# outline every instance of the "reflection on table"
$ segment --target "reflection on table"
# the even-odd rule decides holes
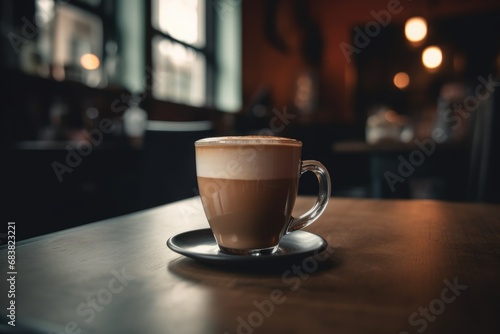
[[[306,230],[324,237],[330,246],[320,257],[269,267],[221,267],[204,265],[170,251],[165,244],[168,238],[180,232],[208,227],[199,198],[194,198],[163,206],[82,226],[18,243],[16,250],[16,316],[18,326],[31,323],[45,332],[64,332],[64,327],[75,332],[79,329],[92,333],[310,333],[392,333],[424,331],[428,333],[497,333],[500,329],[496,314],[500,306],[500,257],[500,205],[455,203],[427,200],[378,200],[333,198],[323,216]],[[304,212],[315,202],[313,197],[299,197],[295,211]],[[8,292],[7,281],[3,279],[0,288]],[[1,270],[7,272],[7,262],[3,260]],[[4,248],[0,255],[5,259],[8,251]]]

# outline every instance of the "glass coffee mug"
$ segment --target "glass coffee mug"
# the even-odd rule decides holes
[[[242,255],[258,255],[271,254],[277,251],[282,236],[310,225],[321,215],[327,206],[331,190],[330,177],[327,170],[320,162],[312,160],[301,161],[302,142],[293,139],[265,136],[234,136],[232,137],[218,137],[202,139],[195,142],[197,179],[203,207],[210,226],[220,250],[226,253]],[[315,173],[319,182],[319,193],[315,204],[310,210],[296,218],[291,215],[297,195],[299,178],[304,173],[309,171]]]

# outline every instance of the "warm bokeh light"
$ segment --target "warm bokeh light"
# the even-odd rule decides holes
[[[87,54],[82,55],[80,59],[80,63],[83,68],[89,70],[93,70],[97,69],[100,65],[100,61],[98,57],[95,55],[91,53],[87,53]]]
[[[414,17],[407,20],[407,21],[405,25],[405,35],[408,40],[412,42],[418,42],[422,40],[426,37],[427,33],[427,23],[425,19],[421,17]]]
[[[393,82],[396,87],[402,90],[409,86],[409,82],[410,84],[410,79],[408,74],[404,72],[400,72],[394,75]]]
[[[385,112],[384,115],[385,120],[390,123],[395,123],[399,121],[400,117],[398,113],[393,110],[389,110]]]
[[[443,57],[442,52],[440,48],[436,46],[430,46],[425,49],[422,54],[422,61],[425,67],[432,69],[439,67],[441,65]]]

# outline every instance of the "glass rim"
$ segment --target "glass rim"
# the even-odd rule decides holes
[[[195,146],[211,146],[234,145],[282,145],[295,146],[302,147],[302,142],[298,140],[290,138],[274,136],[262,136],[250,135],[248,136],[230,136],[212,137],[200,139],[195,142]]]

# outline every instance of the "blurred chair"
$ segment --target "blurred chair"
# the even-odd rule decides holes
[[[197,186],[194,142],[199,139],[215,135],[213,123],[208,121],[173,122],[159,121],[148,121],[145,134],[139,191],[139,205],[141,209],[147,208],[190,197],[197,195]]]

